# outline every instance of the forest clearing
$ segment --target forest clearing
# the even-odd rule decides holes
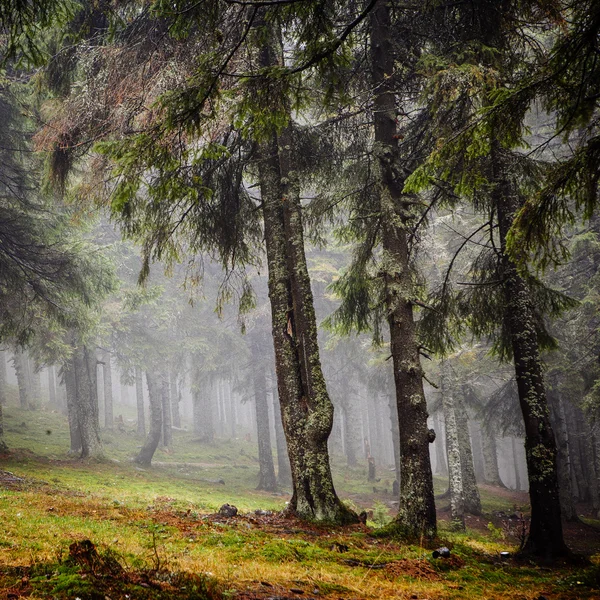
[[[600,1],[592,0],[0,0],[0,597],[62,600],[292,598],[360,600],[369,598],[545,600],[600,598]]]
[[[379,482],[380,491],[375,493],[363,467],[348,471],[340,460],[334,462],[334,477],[342,498],[357,510],[369,511],[368,523],[337,528],[303,522],[291,516],[283,516],[287,493],[249,492],[257,477],[258,461],[254,444],[217,442],[208,452],[190,441],[191,434],[176,433],[171,453],[159,452],[160,466],[143,470],[126,458],[134,454],[138,441],[134,430],[102,436],[110,452],[104,461],[83,462],[64,457],[63,445],[68,442],[65,418],[55,414],[27,414],[13,405],[5,409],[5,424],[14,451],[3,457],[0,475],[0,511],[5,525],[0,541],[0,598],[165,598],[316,599],[417,598],[423,600],[464,598],[548,600],[597,598],[600,594],[600,567],[597,560],[600,543],[600,522],[589,517],[566,530],[567,544],[587,559],[554,564],[515,559],[520,537],[518,522],[507,518],[526,508],[527,494],[482,485],[483,515],[469,518],[465,533],[451,532],[447,499],[438,501],[439,539],[419,546],[376,535],[393,513],[393,496],[383,490],[392,480]],[[99,554],[96,562],[86,562],[71,545],[91,540]],[[239,514],[231,517],[218,514],[222,504],[236,505]],[[450,548],[450,558],[431,558],[438,545]],[[436,477],[436,490],[441,493],[448,482]],[[508,560],[501,559],[500,552],[511,552]],[[115,571],[114,560],[122,567]]]

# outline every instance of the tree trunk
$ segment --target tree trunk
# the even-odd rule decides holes
[[[532,516],[529,536],[524,548],[524,552],[540,556],[555,556],[567,554],[568,550],[564,542],[561,517],[556,460],[556,444],[550,420],[537,337],[535,313],[528,286],[505,251],[508,232],[520,203],[517,195],[511,187],[500,152],[499,144],[495,140],[492,144],[492,163],[494,187],[492,197],[498,217],[502,256],[501,261],[502,277],[505,296],[505,326],[511,338],[519,400],[526,432],[525,443]]]
[[[8,451],[8,447],[4,439],[3,419],[2,404],[4,403],[0,403],[0,454],[4,453]]]
[[[161,383],[159,378],[153,373],[146,371],[146,379],[148,388],[150,419],[149,432],[146,440],[140,451],[133,461],[144,466],[151,466],[151,461],[160,441],[163,423],[162,419],[163,415],[162,398]]]
[[[30,358],[28,360],[28,373],[30,384],[31,395],[30,400],[30,407],[35,410],[41,406],[42,402],[40,371],[34,360]]]
[[[482,445],[484,468],[485,482],[490,485],[496,485],[502,487],[506,487],[500,478],[497,451],[497,447],[496,438],[494,434],[485,424],[482,428]]]
[[[53,365],[50,365],[47,370],[48,382],[48,386],[49,404],[53,407],[58,408],[59,406],[57,399],[55,377],[55,369]]]
[[[433,416],[434,426],[434,430],[436,433],[436,438],[434,443],[434,447],[436,454],[436,466],[437,474],[447,478],[448,475],[448,468],[446,460],[446,454],[444,446],[443,437],[441,434],[442,430],[442,427],[439,416],[439,411],[436,411]]]
[[[463,482],[463,469],[461,463],[461,457],[458,426],[455,410],[455,405],[451,387],[448,379],[446,363],[442,360],[441,369],[441,386],[442,404],[445,422],[447,456],[449,473],[449,489],[450,495],[451,517],[453,528],[460,530],[465,530],[465,523],[464,519],[465,513]]]
[[[511,439],[511,447],[513,462],[513,467],[515,475],[515,490],[519,492],[522,488],[518,462],[517,448],[516,443],[514,435]]]
[[[281,410],[278,398],[274,374],[271,379],[271,384],[275,431],[276,436],[277,458],[278,467],[277,468],[277,482],[280,487],[287,487],[291,485],[292,481],[290,462],[287,451],[287,445],[281,417]]]
[[[410,232],[410,199],[402,195],[403,179],[399,172],[395,98],[393,76],[395,69],[389,3],[379,1],[372,13],[370,40],[371,44],[371,64],[374,93],[373,101],[375,138],[374,149],[378,166],[378,188],[382,228],[382,241],[385,258],[382,262],[386,291],[386,300],[399,422],[401,469],[400,501],[396,525],[411,537],[433,537],[436,533],[436,516],[429,448],[433,438],[427,426],[427,410],[412,305],[412,274],[409,259],[408,236]]]
[[[557,447],[557,472],[559,484],[559,495],[561,506],[561,511],[563,518],[568,521],[578,521],[574,498],[572,492],[569,438],[567,430],[563,403],[559,394],[553,393],[548,393],[548,398],[552,419],[555,427]]]
[[[135,367],[136,402],[137,408],[137,425],[136,432],[138,436],[145,437],[146,433],[145,422],[144,397],[143,396],[143,380],[141,368]]]
[[[291,129],[290,125],[280,134],[272,132],[269,140],[260,143],[258,163],[268,267],[273,339],[278,387],[283,425],[286,437],[293,481],[293,493],[289,506],[300,518],[335,523],[343,523],[357,520],[357,516],[342,504],[335,491],[330,466],[327,442],[333,423],[333,406],[327,391],[321,368],[313,300],[304,248],[303,230],[298,183],[293,169]],[[261,48],[259,60],[262,67],[281,66],[279,34],[271,28],[271,38]]]
[[[259,481],[257,490],[275,491],[277,487],[270,437],[269,411],[268,407],[266,389],[266,380],[264,367],[260,362],[253,367],[253,379],[255,406],[257,426],[258,455],[259,461]],[[259,344],[253,343],[253,355],[260,361],[261,354]]]
[[[462,484],[463,486],[464,508],[466,512],[475,515],[480,515],[482,511],[480,495],[476,480],[474,467],[472,450],[468,424],[468,416],[461,398],[455,398],[454,406],[458,432],[458,439],[461,456]]]
[[[199,434],[199,438],[201,442],[211,444],[214,442],[213,407],[210,393],[207,393],[207,387],[211,388],[213,386],[202,385],[197,368],[194,373],[194,383],[192,387],[194,431]]]
[[[111,353],[107,351],[102,352],[103,368],[102,370],[103,374],[104,406],[104,425],[106,429],[113,429],[114,425],[113,404],[112,376],[111,357]]]
[[[163,446],[167,448],[171,448],[173,443],[172,432],[172,419],[171,398],[168,371],[162,373],[159,379],[161,388],[161,392],[163,415],[163,433],[162,438]]]
[[[391,395],[390,394],[388,403],[391,427],[391,431],[394,457],[395,473],[396,480],[399,484],[401,480],[401,467],[400,444],[400,434],[397,405],[395,396]]]
[[[96,352],[77,341],[73,341],[73,353],[64,368],[67,391],[67,397],[71,435],[71,452],[76,452],[79,445],[81,458],[99,458],[104,454],[99,434],[98,404],[97,389],[97,363]]]
[[[473,459],[473,463],[475,471],[475,477],[477,482],[485,482],[485,476],[483,460],[482,441],[482,434],[480,422],[473,420],[469,420],[469,429],[472,445]]]
[[[21,409],[26,410],[31,410],[31,402],[29,384],[27,372],[28,371],[27,364],[27,359],[23,351],[19,349],[15,349],[13,357],[13,362],[17,379],[19,393],[20,405]]]
[[[5,405],[7,402],[7,379],[6,356],[6,350],[0,350],[0,405]]]
[[[173,426],[177,428],[181,428],[180,404],[181,398],[181,392],[177,384],[177,373],[171,368],[170,373],[171,404],[172,412],[172,420]]]

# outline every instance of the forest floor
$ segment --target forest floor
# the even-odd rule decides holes
[[[258,469],[255,446],[248,440],[217,440],[212,447],[194,443],[192,434],[178,431],[172,451],[158,450],[154,467],[142,470],[129,460],[141,442],[131,430],[102,432],[107,460],[83,461],[67,457],[68,437],[64,416],[42,411],[26,413],[11,405],[4,409],[6,439],[11,451],[0,457],[0,599],[45,598],[93,600],[178,599],[218,600],[226,598],[271,600],[405,598],[424,600],[459,599],[568,600],[600,598],[600,525],[581,507],[582,522],[564,525],[569,546],[585,557],[578,562],[536,563],[514,557],[527,519],[527,494],[490,486],[480,486],[484,515],[468,517],[466,533],[455,533],[449,528],[447,499],[438,500],[439,538],[434,544],[406,544],[376,535],[397,506],[390,492],[393,473],[383,469],[379,482],[366,482],[366,466],[349,470],[338,457],[333,462],[336,486],[344,502],[369,514],[368,524],[337,528],[313,526],[283,515],[289,489],[275,494],[255,491]],[[228,502],[240,510],[234,518],[219,515],[219,507]],[[450,558],[432,558],[432,550],[441,545],[450,547]],[[443,492],[444,480],[436,478],[436,492]],[[511,552],[511,559],[501,560],[500,551]]]

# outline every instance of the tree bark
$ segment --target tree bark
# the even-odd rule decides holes
[[[519,400],[526,432],[525,445],[532,516],[529,536],[523,552],[541,556],[555,556],[564,555],[569,552],[564,542],[558,488],[556,446],[554,434],[550,420],[537,337],[534,307],[528,286],[505,251],[507,235],[520,204],[519,198],[508,182],[498,144],[495,140],[492,144],[492,179],[495,186],[492,191],[492,198],[498,217],[501,248],[501,265],[505,302],[505,325],[511,338]]]
[[[98,402],[97,391],[97,363],[96,352],[76,340],[73,344],[73,353],[65,368],[69,414],[69,424],[74,427],[71,432],[71,451],[74,452],[79,443],[81,458],[100,458],[104,454],[99,434]]]
[[[148,389],[149,400],[150,418],[149,432],[145,442],[137,456],[135,457],[134,462],[146,466],[150,466],[155,452],[159,444],[162,432],[163,423],[162,419],[163,415],[161,383],[158,377],[153,373],[146,371],[146,378]]]
[[[57,399],[55,377],[55,369],[53,365],[50,365],[47,370],[48,382],[48,386],[49,402],[52,407],[58,408],[59,406]]]
[[[291,129],[289,124],[281,133],[271,132],[270,139],[259,144],[259,174],[269,277],[268,282],[277,378],[282,420],[287,442],[293,485],[293,493],[289,506],[300,518],[335,523],[344,523],[357,520],[357,516],[341,503],[334,488],[327,445],[333,422],[333,405],[328,394],[321,368],[313,300],[305,254],[298,182],[293,170]],[[259,59],[261,67],[281,66],[280,34],[271,28],[271,38],[261,48]]]
[[[172,420],[173,426],[177,428],[181,428],[180,402],[181,400],[181,392],[177,384],[177,373],[171,368],[170,373],[171,405],[172,411]]]
[[[42,402],[41,384],[40,371],[34,360],[28,357],[28,373],[30,384],[31,395],[30,400],[30,407],[35,410],[41,406]]]
[[[482,426],[482,436],[481,434],[483,457],[485,482],[490,485],[496,485],[502,487],[506,487],[500,478],[497,451],[497,447],[496,438],[493,432],[486,426]]]
[[[461,462],[461,457],[458,427],[455,410],[455,405],[451,387],[448,377],[446,363],[442,360],[441,369],[441,386],[442,404],[445,422],[447,457],[448,461],[451,516],[453,528],[460,530],[465,530],[465,511],[463,481],[463,470]]]
[[[4,439],[3,419],[2,404],[1,402],[0,405],[0,454],[4,453],[8,451],[8,447]]]
[[[196,368],[194,371],[194,382],[192,386],[193,408],[194,431],[199,434],[199,438],[201,442],[211,444],[214,442],[213,406],[209,392],[208,394],[206,388],[211,386],[203,386],[200,380],[200,374]]]
[[[31,410],[31,401],[28,377],[27,374],[28,369],[27,366],[27,359],[23,351],[19,349],[15,349],[13,357],[13,362],[17,379],[19,393],[20,405],[21,409],[26,410]]]
[[[69,454],[79,454],[82,448],[81,435],[77,412],[77,393],[75,373],[71,361],[63,365],[63,374],[65,390],[68,420],[70,436],[70,445]]]
[[[559,495],[561,506],[561,512],[564,519],[568,521],[578,521],[574,498],[572,490],[569,439],[565,418],[563,402],[559,394],[549,392],[548,397],[549,405],[553,422],[555,426],[557,449],[557,471],[559,486]]]
[[[291,485],[292,481],[290,462],[287,451],[287,445],[281,417],[281,410],[277,392],[274,373],[271,378],[271,390],[273,406],[277,454],[277,482],[280,487],[287,487]]]
[[[461,398],[455,398],[454,406],[458,432],[458,439],[461,457],[462,482],[463,486],[464,507],[466,512],[475,515],[480,515],[482,511],[480,495],[476,480],[474,466],[472,449],[468,425],[468,415]]]
[[[144,399],[143,394],[143,380],[141,368],[135,367],[136,402],[137,408],[137,425],[136,432],[138,436],[145,437],[146,433],[145,420]]]
[[[109,351],[103,351],[102,355],[103,365],[103,379],[104,401],[104,425],[106,429],[113,429],[114,425],[113,402],[112,377],[111,354]]]
[[[408,237],[412,220],[410,199],[402,194],[404,179],[399,170],[395,98],[393,76],[395,69],[389,3],[380,1],[372,11],[370,37],[372,78],[374,90],[373,100],[375,140],[374,151],[378,166],[378,188],[382,228],[382,242],[384,254],[382,265],[386,290],[386,300],[399,422],[401,473],[399,509],[395,524],[410,537],[433,537],[436,533],[436,516],[429,448],[433,438],[427,426],[427,411],[412,304],[412,274],[409,259]]]
[[[257,490],[276,491],[277,487],[277,482],[275,472],[271,445],[270,434],[269,412],[267,400],[266,387],[266,380],[264,367],[260,362],[261,353],[259,344],[255,342],[252,344],[254,356],[258,359],[259,363],[254,366],[253,371],[253,381],[257,429],[258,452],[259,464],[259,480]]]
[[[7,379],[6,356],[6,350],[0,350],[0,405],[5,405],[7,402]]]
[[[434,443],[434,447],[436,454],[436,466],[437,474],[447,478],[448,475],[448,468],[446,459],[446,455],[442,434],[441,436],[442,427],[439,416],[439,411],[436,411],[433,416],[434,428],[436,434],[436,438]]]
[[[169,380],[167,372],[163,372],[160,377],[161,394],[163,415],[163,430],[162,441],[164,447],[168,448],[172,447],[173,442],[172,431],[172,421],[171,398]]]

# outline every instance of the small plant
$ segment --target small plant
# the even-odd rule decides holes
[[[373,513],[372,520],[378,527],[383,527],[390,523],[392,519],[389,515],[389,510],[387,506],[383,503],[377,502],[373,509]]]
[[[490,521],[487,525],[487,529],[488,529],[493,540],[498,541],[499,541],[505,538],[505,533],[503,529],[499,527],[497,527],[491,522]]]

